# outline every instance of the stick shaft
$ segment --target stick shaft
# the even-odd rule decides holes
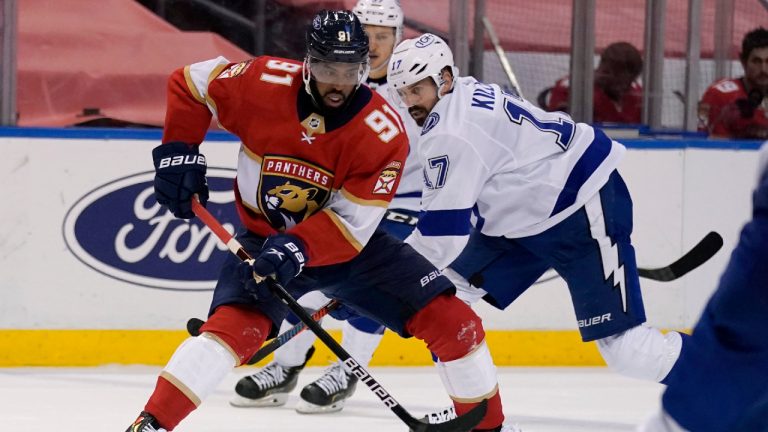
[[[296,336],[304,332],[308,328],[303,322],[299,322],[291,328],[284,332],[268,343],[264,345],[248,360],[247,364],[252,365],[257,363],[287,343]],[[337,300],[332,300],[318,310],[310,317],[315,321],[318,321],[331,311],[337,308],[340,304]]]
[[[402,420],[409,426],[419,421],[407,413],[404,408],[365,371],[320,325],[311,318],[303,308],[290,295],[283,287],[271,278],[267,278],[266,281],[275,294],[296,314],[307,327],[311,329],[326,346],[349,367],[354,366],[350,370],[357,375],[361,371],[364,375],[359,377],[379,398],[389,408]],[[192,199],[192,209],[196,216],[200,218],[222,242],[226,244],[230,251],[242,259],[247,260],[252,259],[239,242],[228,232],[221,225],[200,203],[197,199]]]
[[[448,422],[437,424],[430,424],[416,419],[400,404],[389,393],[368,371],[364,368],[310,316],[280,284],[269,276],[265,281],[274,294],[282,300],[288,307],[344,364],[349,371],[368,386],[371,391],[399,418],[415,432],[456,432],[473,429],[482,419],[487,411],[487,398],[468,412]],[[234,254],[244,261],[253,259],[242,246],[199,202],[195,197],[191,202],[192,209],[196,216],[200,218]]]

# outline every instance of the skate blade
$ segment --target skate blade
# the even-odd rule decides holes
[[[275,407],[285,405],[289,396],[286,392],[282,394],[273,394],[257,399],[246,398],[236,394],[230,401],[230,405],[237,407]]]
[[[345,400],[338,401],[326,406],[323,406],[310,403],[304,400],[300,400],[295,409],[298,413],[303,414],[324,414],[336,412],[340,411],[344,408]]]

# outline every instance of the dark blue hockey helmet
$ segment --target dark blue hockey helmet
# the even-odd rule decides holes
[[[353,12],[344,10],[338,11],[321,10],[314,18],[306,33],[307,55],[315,59],[329,62],[352,63],[367,63],[369,46],[368,38],[358,18]]]
[[[334,90],[335,94],[344,93],[344,99],[348,102],[356,90],[367,78],[369,70],[369,60],[368,56],[369,46],[368,38],[358,18],[353,12],[344,10],[340,11],[321,10],[314,18],[306,33],[307,53],[304,60],[303,77],[305,89],[311,96],[316,106],[323,108],[322,96],[317,87],[318,83],[329,84],[340,89],[352,87],[352,90]],[[345,103],[334,109],[344,109]]]

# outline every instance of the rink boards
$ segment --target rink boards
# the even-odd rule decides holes
[[[186,336],[182,329],[190,316],[205,317],[219,262],[227,253],[198,222],[177,221],[152,200],[152,148],[159,144],[160,131],[0,129],[4,157],[0,159],[4,205],[0,217],[0,366],[132,364],[164,364],[177,344]],[[758,143],[697,140],[632,140],[622,140],[630,149],[620,168],[635,199],[635,242],[639,265],[648,268],[671,263],[712,229],[721,233],[725,240],[724,250],[695,272],[673,283],[645,282],[643,291],[649,323],[664,328],[685,329],[691,327],[715,286],[750,207],[750,190],[754,180]],[[560,279],[536,285],[504,312],[483,304],[476,307],[485,322],[492,351],[499,365],[598,365],[602,362],[593,344],[581,344],[567,290]],[[208,159],[211,190],[210,210],[231,229],[237,226],[231,187],[240,142],[225,134],[212,134],[201,149]],[[422,344],[388,334],[372,363],[379,365],[426,365],[432,361]],[[327,364],[328,352],[322,349],[312,363]]]

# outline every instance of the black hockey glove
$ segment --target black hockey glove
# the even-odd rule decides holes
[[[742,118],[752,118],[756,109],[760,106],[763,100],[763,96],[762,92],[758,89],[752,89],[749,93],[747,98],[736,99],[735,103],[739,110],[740,114]]]
[[[206,161],[204,156],[199,153],[197,146],[191,146],[182,142],[173,142],[158,146],[153,151],[154,164],[156,173],[154,181],[155,196],[158,203],[166,206],[177,218],[190,219],[195,216],[191,208],[191,200],[193,195],[197,194],[202,205],[206,204],[208,197],[208,187],[206,177]]]
[[[264,296],[264,284],[256,281],[256,275],[260,278],[273,277],[284,286],[301,272],[308,259],[305,248],[300,239],[290,234],[281,233],[271,236],[265,241],[259,254],[252,263],[245,263],[240,267],[241,279],[251,279],[246,282],[245,289],[257,297]]]

